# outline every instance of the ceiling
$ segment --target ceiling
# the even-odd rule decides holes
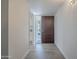
[[[30,11],[35,15],[48,16],[54,16],[54,15],[61,6],[63,4],[64,0],[28,0],[30,7]]]

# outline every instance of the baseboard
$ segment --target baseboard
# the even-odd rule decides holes
[[[1,59],[9,59],[11,57],[9,56],[1,56]]]
[[[26,59],[24,58],[30,53],[31,49],[28,49],[28,50],[24,55],[22,58],[22,59]]]
[[[66,59],[67,59],[66,55],[65,54],[61,48],[56,44],[55,43],[56,46],[64,57]]]

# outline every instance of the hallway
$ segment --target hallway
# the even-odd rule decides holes
[[[65,59],[63,56],[54,44],[37,44],[35,49],[32,45],[31,49],[32,49],[28,55],[27,55],[25,59]]]
[[[2,46],[1,49],[1,58],[4,59],[77,59],[77,0],[2,0],[1,2],[2,7],[1,12],[1,43],[2,41],[1,46]],[[42,19],[42,16],[52,16],[54,17],[54,21],[52,26],[52,21],[49,22],[45,20],[49,19],[48,18],[44,20],[46,21],[45,24],[42,22],[41,23]],[[34,44],[39,43],[44,43],[41,41],[47,42],[46,38],[47,40],[48,39],[49,43],[51,40],[52,42],[54,41],[54,44],[40,44],[42,45],[37,44],[34,48],[34,46],[31,47],[32,43]],[[46,26],[46,31],[44,31],[43,26],[39,24],[43,24],[42,23]],[[52,35],[52,30],[47,30],[47,29],[51,29],[53,27],[54,29],[53,33]],[[49,41],[50,37],[55,39],[52,41],[52,39],[50,40]],[[39,23],[39,21],[35,23],[35,21],[38,21],[36,20],[41,20]],[[42,35],[40,36],[36,36],[35,33],[39,35]],[[51,31],[50,33],[46,34],[47,32]],[[36,40],[36,38],[38,39],[38,38],[42,40]],[[35,32],[38,30],[38,33]],[[49,26],[51,23],[51,27]],[[43,29],[39,29],[40,27]],[[44,41],[43,39],[44,36]],[[35,29],[36,27],[37,29]],[[29,51],[30,49],[30,53]]]

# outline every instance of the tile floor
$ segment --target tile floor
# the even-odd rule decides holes
[[[32,45],[30,53],[27,55],[25,59],[65,59],[63,56],[54,44],[37,44],[34,48]]]

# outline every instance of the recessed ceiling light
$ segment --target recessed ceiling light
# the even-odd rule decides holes
[[[75,4],[76,0],[69,0],[69,2],[71,5]]]

